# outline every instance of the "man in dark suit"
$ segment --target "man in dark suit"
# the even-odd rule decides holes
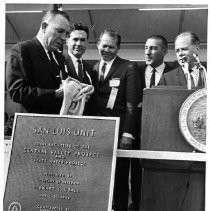
[[[146,65],[140,66],[140,72],[143,85],[144,88],[150,88],[153,86],[157,86],[163,73],[164,73],[168,72],[174,68],[170,67],[165,61],[164,63],[164,58],[168,51],[168,44],[166,38],[161,35],[153,35],[149,37],[148,37],[145,44],[145,61]]]
[[[105,116],[120,117],[120,125],[119,134],[118,149],[132,149],[132,145],[135,140],[137,129],[137,124],[139,119],[138,106],[142,99],[141,83],[136,63],[125,60],[117,56],[117,54],[120,48],[121,38],[119,34],[115,31],[110,30],[106,30],[101,33],[97,46],[101,58],[94,67],[92,80],[95,88],[95,92],[93,101],[94,111],[93,115],[100,116]],[[117,158],[114,191],[114,198],[113,202],[115,211],[127,211],[128,203],[128,180],[130,159],[126,158]]]
[[[164,62],[164,58],[167,53],[168,49],[168,46],[167,41],[163,36],[159,35],[153,35],[149,37],[148,37],[145,44],[145,64],[140,66],[139,67],[140,79],[141,77],[143,89],[144,88],[149,88],[158,84],[161,76],[163,72],[167,72],[171,70],[172,69],[168,64]],[[141,189],[140,191],[141,183],[141,177],[142,173],[141,166],[141,162],[139,159],[135,158],[131,158],[131,198],[132,202],[129,207],[129,211],[135,211],[139,210],[140,201],[141,195]],[[133,148],[136,150],[140,149],[140,140],[135,142],[135,144]],[[140,134],[139,133],[138,138],[140,138]],[[139,130],[140,132],[140,128],[139,126]]]
[[[90,73],[92,69],[92,68],[88,63],[84,61],[82,57],[86,50],[88,42],[89,35],[89,31],[88,27],[81,23],[74,23],[70,28],[70,32],[69,37],[66,42],[68,47],[68,50],[64,50],[63,54],[65,58],[67,67],[68,75],[78,80],[83,83],[89,84],[93,84],[90,77]]]
[[[200,46],[200,42],[198,36],[194,33],[187,31],[189,32],[183,32],[178,35],[175,40],[175,50],[178,62],[180,66],[176,68],[170,72],[163,75],[161,79],[159,84],[161,85],[178,86],[188,87],[188,89],[195,88],[201,88],[206,87],[206,70],[201,64],[198,57],[198,54]]]
[[[63,54],[65,58],[65,63],[67,68],[68,76],[69,76],[76,79],[82,83],[84,83],[90,85],[92,84],[91,74],[92,68],[82,57],[86,50],[88,43],[89,34],[89,30],[88,27],[81,23],[74,23],[70,28],[70,32],[69,37],[66,41],[68,49],[63,51]],[[90,95],[87,94],[86,99],[85,108],[83,114],[84,115],[89,115],[91,112],[91,102]]]
[[[47,114],[58,114],[61,107],[63,92],[61,85],[61,79],[65,79],[64,60],[62,54],[57,50],[62,48],[68,35],[69,27],[70,27],[68,15],[62,11],[57,11],[53,10],[46,13],[42,19],[41,25],[37,36],[31,40],[18,43],[12,48],[10,58],[7,64],[6,75],[6,82],[11,99],[19,105],[18,112],[42,113]],[[74,90],[72,90],[72,94],[74,94]]]

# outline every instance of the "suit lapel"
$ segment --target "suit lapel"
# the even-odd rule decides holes
[[[92,82],[89,72],[90,71],[89,68],[88,64],[83,60],[82,59],[83,64],[83,68],[84,78],[84,82],[90,84],[92,84]]]
[[[92,78],[93,80],[94,86],[97,90],[98,89],[99,83],[99,67],[100,61],[98,61],[95,65],[93,69],[93,74],[90,75],[94,78]]]
[[[67,67],[67,69],[69,76],[70,76],[78,80],[79,80],[79,78],[77,74],[73,63],[70,56],[69,56],[67,51],[66,51],[62,54],[64,55]]]
[[[104,81],[104,84],[108,79],[109,81],[109,79],[113,74],[114,72],[115,74],[116,69],[119,67],[119,63],[120,61],[119,57],[116,57],[113,63],[112,64],[112,65]]]
[[[46,66],[46,70],[50,70],[49,71],[57,83],[58,83],[58,81],[56,75],[56,74],[53,69],[49,59],[44,49],[41,44],[38,40],[37,38],[32,39],[34,40],[36,45],[36,49],[39,53],[39,59],[43,61],[43,62]]]
[[[178,68],[178,70],[176,75],[178,82],[179,80],[180,85],[182,86],[186,86],[187,84],[186,78],[182,69],[180,65]]]

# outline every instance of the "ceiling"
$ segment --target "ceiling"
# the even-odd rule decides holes
[[[193,31],[199,36],[201,43],[206,44],[207,42],[207,22],[208,10],[207,5],[181,5],[175,4],[171,5],[139,4],[128,5],[110,4],[63,4],[62,9],[68,13],[71,19],[71,22],[82,22],[90,27],[90,36],[89,41],[94,47],[101,31],[102,31],[106,28],[117,30],[122,36],[122,45],[125,46],[129,45],[130,46],[143,45],[148,36],[154,34],[160,34],[166,37],[169,43],[173,43],[176,35],[183,31]],[[53,8],[59,5],[41,4],[6,4],[6,44],[13,44],[21,40],[25,40],[30,39],[35,36],[38,31],[43,13],[45,11]]]

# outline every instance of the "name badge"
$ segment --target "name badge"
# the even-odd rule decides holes
[[[113,78],[113,79],[109,81],[109,86],[112,87],[118,87],[120,84],[120,78]]]
[[[117,96],[118,88],[112,87],[112,88],[109,98],[107,105],[107,108],[113,109],[115,102]]]

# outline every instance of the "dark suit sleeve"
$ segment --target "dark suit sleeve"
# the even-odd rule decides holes
[[[122,132],[126,132],[131,134],[135,136],[136,128],[137,123],[140,118],[138,105],[142,102],[142,98],[143,92],[140,77],[137,66],[137,64],[133,62],[130,62],[130,64],[128,66],[126,78],[126,88],[125,92],[126,100],[126,112],[124,124],[124,131]]]
[[[33,106],[37,106],[41,105],[44,107],[50,106],[49,107],[55,103],[55,89],[46,89],[38,87],[35,79],[33,79],[35,72],[33,68],[32,60],[29,51],[27,47],[19,44],[12,49],[10,58],[7,64],[6,75],[6,81],[8,90],[11,97],[13,101],[26,105]],[[40,75],[36,77],[43,77]],[[39,60],[35,62],[40,62]],[[47,77],[46,82],[47,84]]]

